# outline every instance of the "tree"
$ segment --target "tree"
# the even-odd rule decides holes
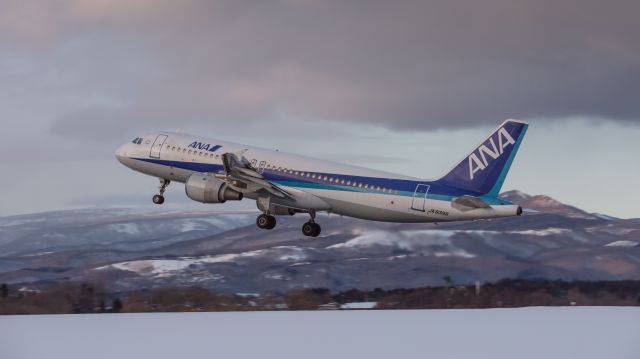
[[[3,283],[0,287],[0,295],[2,298],[6,298],[8,296],[9,290],[8,285],[5,283]]]
[[[320,305],[329,303],[331,300],[331,294],[329,290],[325,288],[313,288],[311,289],[295,289],[288,292],[285,298],[285,301],[289,309],[294,310],[317,310]]]
[[[120,312],[122,309],[123,305],[120,299],[119,298],[115,298],[112,302],[112,311],[115,312]]]
[[[454,282],[452,278],[451,277],[447,275],[442,278],[445,283],[445,287],[450,288],[454,286]]]

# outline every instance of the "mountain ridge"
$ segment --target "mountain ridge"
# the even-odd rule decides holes
[[[292,288],[323,287],[338,290],[353,288],[361,289],[411,287],[440,284],[446,275],[461,284],[510,278],[582,279],[640,279],[640,221],[619,219],[591,214],[543,195],[532,196],[519,191],[501,193],[502,198],[536,211],[519,217],[476,221],[433,224],[403,224],[372,222],[336,216],[322,216],[323,234],[315,239],[304,237],[299,229],[306,216],[279,217],[277,230],[265,231],[255,228],[255,211],[143,211],[127,209],[92,209],[0,217],[0,282],[30,285],[69,280],[107,283],[116,290],[197,285],[221,292],[250,292],[285,291]]]

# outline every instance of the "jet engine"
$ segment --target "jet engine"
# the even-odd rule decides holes
[[[243,194],[229,187],[226,182],[209,175],[201,173],[193,173],[188,179],[185,184],[186,195],[192,200],[204,203],[223,203],[229,200],[240,200],[243,198]]]

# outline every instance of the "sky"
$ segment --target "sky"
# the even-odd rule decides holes
[[[127,170],[112,156],[116,147],[147,131],[174,130],[433,179],[447,171],[505,118],[519,118],[532,124],[503,188],[551,196],[589,211],[624,217],[640,217],[640,161],[636,158],[640,148],[640,29],[638,1],[547,0],[415,1],[250,1],[78,0],[26,1],[0,0],[0,172],[11,174],[0,176],[0,215],[95,206],[151,206],[158,180]],[[191,208],[212,208],[185,199],[180,184],[169,190],[167,200]]]

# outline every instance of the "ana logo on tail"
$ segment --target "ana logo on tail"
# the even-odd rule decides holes
[[[501,127],[497,132],[497,147],[493,137],[493,136],[478,148],[468,157],[469,175],[470,180],[473,180],[475,172],[484,170],[489,165],[489,161],[492,161],[500,157],[504,152],[504,150],[507,146],[516,144],[514,140],[504,127]]]

